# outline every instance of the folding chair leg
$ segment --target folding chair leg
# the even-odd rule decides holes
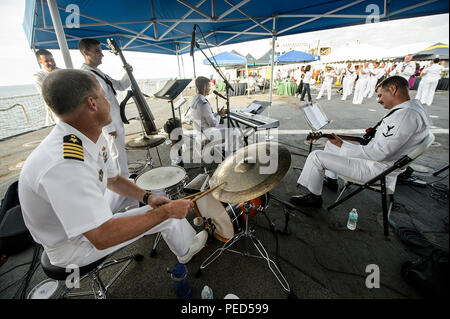
[[[383,222],[384,235],[387,236],[389,235],[389,216],[387,200],[386,184],[385,177],[384,177],[380,179],[381,185],[381,190],[382,202]]]
[[[335,201],[335,202],[339,201],[339,200],[344,193],[347,188],[348,188],[348,184],[346,183],[345,183],[343,188],[340,192],[336,200]]]

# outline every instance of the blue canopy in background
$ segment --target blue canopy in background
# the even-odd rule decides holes
[[[275,58],[275,62],[283,64],[284,63],[288,64],[289,63],[307,62],[320,60],[319,56],[314,55],[300,51],[293,50],[286,53]]]
[[[230,66],[243,65],[245,66],[247,62],[246,58],[236,54],[228,52],[223,52],[218,54],[213,57],[209,57],[212,63],[213,63],[218,66]],[[206,59],[204,59],[203,62],[204,65],[210,65],[209,61]]]
[[[23,25],[30,47],[34,49],[59,49],[54,27],[47,2],[56,2],[69,49],[76,49],[79,40],[86,37],[95,38],[106,46],[106,38],[114,38],[123,50],[128,50],[167,54],[181,54],[189,52],[191,35],[194,25],[198,25],[197,32],[197,40],[202,48],[210,47],[281,36],[375,22],[439,14],[448,13],[448,0],[334,0],[285,0],[281,1],[265,0],[98,0],[27,0],[25,10]]]

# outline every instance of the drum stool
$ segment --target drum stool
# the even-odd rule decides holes
[[[110,255],[102,258],[88,265],[83,266],[79,268],[79,275],[80,277],[79,282],[87,277],[91,277],[91,282],[92,290],[90,291],[73,293],[68,293],[72,288],[66,288],[60,297],[62,298],[67,297],[94,295],[95,299],[106,299],[107,291],[111,286],[123,272],[131,262],[132,260],[139,261],[143,259],[143,255],[137,254],[111,260],[106,262],[105,261]],[[66,270],[66,268],[52,265],[45,251],[42,252],[41,259],[41,265],[45,274],[52,279],[60,281],[65,281],[72,272]],[[126,262],[122,267],[114,276],[106,286],[103,283],[99,275],[100,271],[108,267],[119,264]],[[98,290],[94,290],[96,285]]]

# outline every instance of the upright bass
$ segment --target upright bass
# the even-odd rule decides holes
[[[158,133],[156,126],[154,122],[154,118],[146,101],[133,75],[132,71],[127,68],[125,68],[131,83],[131,93],[130,90],[124,100],[120,105],[120,113],[122,120],[125,124],[130,124],[126,118],[124,110],[127,100],[132,97],[138,109],[143,126],[147,135],[154,135]],[[127,63],[120,48],[113,38],[107,38],[108,46],[113,54],[119,55],[125,67]]]

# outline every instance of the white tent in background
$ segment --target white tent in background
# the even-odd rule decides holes
[[[377,47],[367,44],[356,44],[343,47],[328,55],[321,57],[321,62],[329,63],[334,62],[357,61],[372,60],[381,59],[385,57],[391,56],[391,53],[387,50],[383,48]]]
[[[405,56],[408,54],[413,54],[422,50],[434,44],[433,42],[416,42],[418,43],[413,43],[396,47],[393,48],[389,50],[389,55],[386,57],[391,57],[393,58],[398,57]]]

